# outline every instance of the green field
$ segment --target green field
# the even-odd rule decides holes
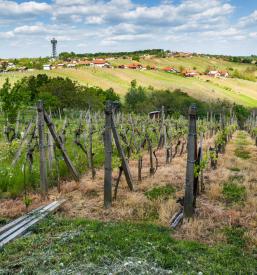
[[[68,77],[82,84],[87,85],[99,86],[105,89],[112,87],[118,94],[123,95],[126,93],[132,80],[136,79],[139,84],[145,86],[152,86],[158,89],[168,89],[173,90],[177,88],[200,100],[226,99],[246,106],[253,107],[257,107],[257,82],[233,78],[225,79],[216,79],[203,76],[192,78],[185,78],[179,75],[170,74],[162,71],[142,71],[126,69],[111,69],[89,68],[84,68],[75,69],[58,69],[47,72],[43,71],[37,71],[26,73],[10,73],[0,75],[0,87],[8,75],[11,82],[14,82],[26,75],[26,76],[41,73],[46,73],[52,76],[59,76]],[[141,63],[145,65],[155,65],[159,68],[166,66],[173,66],[177,68],[181,66],[185,68],[195,68],[200,72],[204,72],[209,66],[217,69],[236,70],[243,72],[249,67],[257,77],[256,65],[242,64],[227,62],[216,58],[198,57],[191,58],[164,58],[142,59]],[[133,62],[129,59],[116,59],[109,62],[113,65],[126,64]]]

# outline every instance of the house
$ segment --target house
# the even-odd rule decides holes
[[[229,77],[229,75],[227,71],[219,71],[220,77],[225,77],[225,78]]]
[[[130,69],[141,69],[144,67],[139,63],[131,63],[133,64],[129,64],[127,67]]]
[[[52,65],[48,64],[44,64],[43,66],[43,70],[52,70]]]
[[[109,68],[110,66],[110,65],[106,60],[102,59],[95,59],[97,60],[93,60],[90,64],[90,66],[103,68],[106,67],[104,68]]]
[[[218,71],[209,71],[208,74],[208,76],[213,77],[220,77],[220,72]]]
[[[171,67],[166,67],[162,69],[164,70],[162,71],[169,72],[173,72],[177,73],[178,72],[175,68]]]
[[[59,68],[63,68],[64,66],[64,64],[60,63],[61,64],[57,64],[58,69]]]
[[[123,65],[119,65],[118,68],[120,69],[124,69],[128,67],[124,65]]]
[[[181,73],[186,77],[194,77],[198,75],[199,73],[195,70],[186,70]]]
[[[15,69],[16,67],[16,65],[12,63],[8,63],[7,68],[8,69]]]
[[[209,71],[208,76],[213,77],[225,77],[225,78],[229,76],[228,72],[226,71]]]
[[[90,66],[91,62],[87,60],[83,61],[81,61],[80,60],[79,65]]]
[[[77,64],[69,63],[68,65],[67,63],[67,68],[75,68]]]

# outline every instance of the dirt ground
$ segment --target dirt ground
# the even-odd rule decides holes
[[[67,217],[79,217],[106,221],[121,220],[148,221],[165,226],[169,226],[170,219],[181,207],[175,200],[184,196],[185,169],[186,165],[186,154],[174,158],[170,164],[165,164],[165,152],[162,150],[158,152],[159,167],[154,176],[149,176],[149,164],[148,155],[144,155],[143,166],[143,182],[137,182],[137,161],[130,161],[130,166],[136,190],[131,193],[123,176],[119,186],[117,198],[110,209],[104,209],[103,204],[103,184],[104,176],[103,169],[97,170],[96,177],[93,181],[90,174],[84,175],[79,183],[71,181],[62,183],[61,188],[61,193],[58,193],[56,188],[49,191],[49,202],[63,197],[67,200],[58,213]],[[197,199],[197,205],[195,217],[189,221],[184,220],[182,225],[172,234],[180,239],[202,240],[202,242],[211,243],[224,240],[223,228],[227,226],[242,226],[247,229],[246,234],[251,246],[257,245],[257,148],[247,134],[244,148],[250,152],[250,159],[241,159],[235,155],[239,132],[236,132],[226,147],[226,152],[218,158],[218,169],[213,170],[208,167],[204,172],[204,179],[206,190]],[[232,177],[241,178],[240,184],[246,187],[247,195],[243,203],[228,204],[224,198],[222,192],[224,182],[228,181]],[[6,200],[0,202],[0,217],[9,218],[14,218],[26,212],[24,204],[20,198],[14,201]],[[144,193],[158,186],[170,186],[175,188],[175,194],[167,199],[150,200]],[[29,209],[30,210],[48,202],[41,202],[39,195],[31,195],[33,202]],[[205,148],[209,147],[214,141],[209,139],[204,144]],[[118,174],[118,171],[113,171],[113,178],[114,182]]]

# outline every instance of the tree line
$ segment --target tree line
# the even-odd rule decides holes
[[[199,117],[204,117],[209,111],[218,114],[222,111],[228,114],[233,110],[239,119],[243,121],[249,116],[249,110],[243,106],[239,105],[233,104],[225,100],[219,100],[208,102],[198,100],[190,96],[179,89],[173,91],[167,90],[159,90],[152,87],[143,87],[137,84],[136,80],[132,81],[128,91],[123,101],[120,97],[112,88],[105,90],[101,88],[81,85],[79,83],[68,78],[58,77],[50,77],[45,74],[39,74],[36,76],[31,76],[23,78],[12,85],[8,77],[0,90],[0,99],[2,109],[9,120],[15,120],[18,111],[29,106],[34,106],[38,100],[43,100],[45,107],[53,111],[57,110],[74,109],[80,110],[89,108],[95,111],[99,110],[103,111],[107,100],[111,100],[116,102],[117,106],[125,112],[132,112],[140,114],[148,113],[152,111],[160,110],[163,105],[167,114],[178,116],[182,115],[187,116],[189,106],[193,103],[197,103],[198,113]]]

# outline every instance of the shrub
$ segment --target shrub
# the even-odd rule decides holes
[[[174,194],[175,190],[174,187],[173,187],[169,185],[165,185],[167,186],[157,187],[156,187],[146,192],[145,193],[146,197],[151,200],[155,200],[160,198],[161,199],[165,199],[163,200],[169,199],[172,194]]]

